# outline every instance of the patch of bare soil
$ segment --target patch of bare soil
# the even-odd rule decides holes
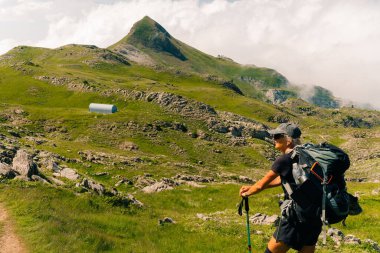
[[[15,234],[11,220],[10,220],[7,212],[1,204],[0,207],[0,222],[1,226],[0,239],[0,253],[26,253],[27,251],[24,245],[21,241],[19,237]]]

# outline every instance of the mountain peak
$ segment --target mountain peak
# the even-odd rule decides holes
[[[178,42],[158,23],[152,19],[148,16],[146,16],[134,24],[131,30],[127,36],[119,42],[124,43],[130,44],[138,48],[144,47],[158,51],[162,51],[167,53],[183,61],[187,60],[186,56],[182,54],[178,45]]]

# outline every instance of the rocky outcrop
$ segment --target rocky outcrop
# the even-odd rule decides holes
[[[179,174],[175,176],[174,175],[173,179],[187,181],[199,182],[204,183],[208,183],[216,181],[211,177],[204,177],[196,175],[183,175]]]
[[[171,179],[165,178],[164,178],[159,182],[157,182],[152,185],[144,187],[142,190],[145,193],[151,193],[158,192],[166,190],[172,190],[174,187],[179,185],[179,183]]]
[[[81,187],[85,189],[85,190],[89,190],[94,192],[98,194],[99,195],[104,195],[106,191],[105,187],[103,185],[91,180],[84,178],[81,183],[79,183],[75,186],[80,187]]]
[[[274,104],[279,104],[284,102],[291,97],[294,97],[295,95],[295,94],[289,91],[283,90],[273,89],[269,89],[265,94],[268,99]]]
[[[171,112],[178,113],[185,116],[190,116],[202,119],[206,119],[216,115],[216,111],[210,106],[203,103],[187,99],[179,95],[163,92],[149,92],[134,90],[118,89],[113,90],[108,90],[103,92],[104,95],[109,96],[116,94],[120,95],[128,99],[137,100],[142,100],[155,103],[170,110]]]
[[[96,152],[88,150],[84,150],[86,151],[79,151],[78,153],[80,156],[82,160],[87,161],[93,163],[107,165],[114,165],[117,163],[128,165],[143,162],[141,158],[137,157],[128,157],[112,154],[101,152]]]

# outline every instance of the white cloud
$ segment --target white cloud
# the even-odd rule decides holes
[[[380,108],[380,100],[376,97],[380,92],[380,76],[376,73],[380,67],[380,28],[380,1],[368,0],[359,1],[353,0],[307,0],[303,1],[289,0],[239,0],[235,1],[221,0],[127,0],[123,1],[87,0],[78,1],[74,0],[20,0],[16,1],[0,0],[0,53],[4,53],[17,44],[25,44],[49,47],[57,47],[69,43],[92,44],[102,47],[106,47],[116,42],[126,35],[133,24],[147,14],[160,23],[175,37],[207,53],[214,55],[222,54],[232,58],[238,62],[273,68],[284,74],[291,82],[319,85],[332,90],[335,95],[361,102],[370,102]]]

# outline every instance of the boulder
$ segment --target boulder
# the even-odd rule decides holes
[[[91,190],[93,191],[100,195],[104,195],[106,191],[104,186],[101,184],[95,182],[86,178],[85,177],[79,185],[80,186],[85,187],[83,188]]]
[[[73,180],[74,181],[79,179],[80,177],[80,175],[74,170],[70,168],[63,168],[59,173],[61,177],[64,177],[70,180]]]
[[[29,177],[29,178],[33,175],[37,175],[38,173],[37,165],[34,163],[30,155],[24,150],[19,150],[13,160],[13,167],[12,169],[22,176]]]

